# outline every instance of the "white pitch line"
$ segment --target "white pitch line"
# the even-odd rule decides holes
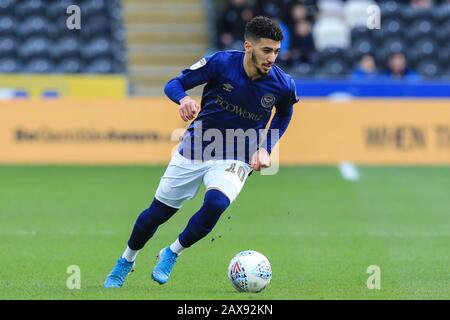
[[[348,181],[358,181],[360,177],[360,176],[359,172],[357,168],[353,163],[348,161],[343,161],[345,162],[341,162],[338,166],[340,172],[343,178],[344,179]]]

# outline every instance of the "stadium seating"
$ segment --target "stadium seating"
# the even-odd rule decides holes
[[[5,73],[25,72],[38,73],[118,73],[126,71],[126,54],[124,43],[121,9],[121,0],[80,0],[76,1],[68,0],[0,0],[0,72]],[[81,9],[81,30],[71,30],[67,28],[67,8],[71,5],[78,5]]]
[[[341,48],[335,47],[328,47],[320,52],[318,63],[319,67],[317,71],[319,75],[327,75],[331,77],[339,77],[345,75],[346,71],[348,67],[348,63],[346,59],[345,51]]]
[[[306,18],[312,23],[312,33],[316,53],[307,61],[293,61],[287,66],[302,74],[312,76],[316,75],[333,77],[350,75],[363,55],[373,55],[380,71],[387,69],[387,59],[392,52],[405,52],[408,65],[426,78],[449,77],[450,64],[449,60],[450,40],[450,2],[442,0],[434,0],[431,7],[418,9],[410,5],[408,1],[385,0],[381,1],[369,0],[319,0],[289,1],[253,0],[247,3],[255,6],[254,15],[261,12],[280,19],[285,25],[293,30],[294,26],[290,11],[295,3],[303,3],[307,8]],[[122,12],[123,0],[0,0],[0,72],[5,73],[32,72],[69,73],[122,73],[126,71],[127,61]],[[66,25],[68,15],[66,10],[72,3],[81,7],[82,30],[69,30]],[[371,30],[366,27],[367,15],[367,7],[378,3],[381,13],[381,30]],[[329,55],[329,51],[338,50],[343,52],[338,57]],[[296,32],[289,32],[294,37]]]
[[[450,79],[450,61],[449,57],[450,43],[450,2],[445,0],[433,0],[431,6],[423,8],[414,7],[408,0],[345,0],[292,1],[290,5],[285,1],[255,0],[248,3],[255,3],[256,9],[261,2],[266,8],[269,4],[281,6],[278,10],[271,10],[274,16],[294,29],[296,21],[292,21],[291,10],[295,4],[302,3],[309,13],[301,19],[307,19],[313,23],[312,31],[316,53],[310,61],[293,61],[285,67],[291,68],[290,72],[296,75],[318,77],[349,77],[358,65],[361,58],[365,55],[370,55],[374,57],[379,75],[383,76],[389,73],[388,66],[388,60],[392,53],[403,53],[407,60],[407,67],[416,72],[424,79]],[[367,10],[370,5],[378,5],[381,15],[381,29],[368,29],[367,22],[369,13]],[[290,32],[295,37],[296,33]]]

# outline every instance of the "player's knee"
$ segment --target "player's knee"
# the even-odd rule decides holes
[[[203,206],[207,209],[207,211],[212,213],[219,214],[219,215],[224,212],[229,205],[230,201],[226,195],[220,191],[215,189],[211,189],[206,192]]]
[[[205,197],[203,207],[200,212],[202,213],[198,215],[198,220],[196,221],[198,224],[198,230],[201,230],[201,234],[206,234],[210,232],[214,227],[222,214],[230,204],[230,200],[220,191],[215,189],[207,190]]]
[[[178,209],[167,206],[156,199],[155,198],[149,208],[145,209],[138,217],[136,223],[141,229],[152,229],[167,221]]]

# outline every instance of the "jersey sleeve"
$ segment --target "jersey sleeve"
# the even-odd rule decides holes
[[[292,106],[298,102],[299,100],[297,93],[295,81],[291,78],[290,79],[288,89],[286,93],[283,98],[277,106],[276,104],[276,113],[280,116],[286,116],[290,115]]]
[[[296,90],[296,86],[294,80],[290,77],[290,84],[289,88],[283,98],[280,102],[276,107],[276,112],[270,124],[268,132],[266,139],[263,144],[270,155],[275,146],[287,130],[293,115],[293,105],[299,101]]]
[[[177,77],[180,81],[185,89],[186,90],[192,89],[197,86],[208,82],[214,79],[215,75],[217,71],[217,67],[219,58],[219,54],[215,53],[217,54],[206,56],[201,59],[195,63],[187,69],[183,70],[181,74]]]
[[[214,79],[217,73],[217,69],[219,57],[218,53],[204,57],[186,69],[182,71],[180,75],[170,80],[165,86],[164,91],[169,98],[177,104],[183,97],[187,96],[186,90],[187,91],[197,86],[208,82]]]

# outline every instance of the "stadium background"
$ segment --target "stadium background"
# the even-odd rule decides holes
[[[0,0],[0,229],[2,260],[0,275],[0,298],[66,298],[247,299],[255,296],[234,294],[224,275],[228,261],[236,252],[251,248],[265,253],[273,263],[274,277],[271,287],[257,298],[274,299],[449,298],[450,192],[450,3],[446,1],[413,0],[409,1],[331,0],[316,1],[126,0]],[[162,95],[164,83],[205,55],[221,49],[241,49],[244,23],[260,13],[280,22],[286,35],[277,64],[294,76],[300,98],[292,124],[279,146],[281,170],[276,176],[253,177],[236,203],[211,234],[178,265],[171,288],[162,290],[149,284],[144,262],[121,293],[102,292],[101,284],[115,258],[120,253],[137,214],[149,203],[164,168],[186,125],[178,116],[176,106]],[[172,240],[201,202],[201,196],[187,204],[185,212],[163,227],[140,259],[150,261],[159,247]],[[82,290],[66,289],[66,267],[79,264],[83,273]],[[368,290],[366,267],[379,264],[383,273],[382,290]],[[80,7],[81,29],[67,29],[68,7],[74,4]],[[381,17],[379,30],[366,27],[377,20],[373,5],[379,5]],[[193,281],[199,269],[210,279],[205,284]],[[190,94],[200,98],[200,88]]]

